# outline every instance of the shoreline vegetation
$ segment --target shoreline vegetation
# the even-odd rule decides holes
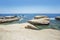
[[[60,30],[58,30],[54,27],[50,27],[48,26],[52,23],[50,23],[50,18],[47,16],[42,15],[40,16],[36,16],[32,19],[27,21],[28,22],[22,23],[11,24],[3,25],[4,24],[0,25],[0,40],[60,40]],[[59,18],[59,17],[58,16],[58,18]],[[41,27],[40,28],[40,26],[41,26]],[[47,26],[47,27],[46,28],[46,26]]]

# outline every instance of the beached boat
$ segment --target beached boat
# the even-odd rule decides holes
[[[16,16],[7,16],[3,17],[0,17],[0,23],[12,22],[15,21],[19,20],[20,18]]]

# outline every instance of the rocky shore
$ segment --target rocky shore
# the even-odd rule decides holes
[[[19,24],[11,24],[9,25],[0,25],[0,40],[60,40],[60,31],[58,30],[53,29],[49,29],[37,30],[27,29],[23,26],[26,26],[26,23],[25,25]]]
[[[39,24],[45,25],[50,23],[50,21],[49,17],[45,16],[35,16],[32,20],[28,20],[26,23],[22,23],[18,24],[20,23],[15,24],[1,25],[0,26],[0,40],[60,40],[60,30],[52,29],[48,28],[50,29],[46,29],[38,30],[38,28],[33,24],[41,25]]]

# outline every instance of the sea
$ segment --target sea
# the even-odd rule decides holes
[[[33,16],[41,15],[45,15],[49,17],[50,19],[50,24],[48,25],[35,25],[39,30],[42,29],[46,29],[50,28],[60,30],[60,21],[56,20],[55,18],[56,16],[60,16],[60,14],[47,14],[49,13],[45,14],[36,14],[30,13],[32,14],[25,14],[27,13],[23,14],[21,13],[19,14],[15,13],[17,14],[12,13],[10,14],[0,14],[0,16],[4,16],[2,17],[7,16],[14,16],[21,17],[21,19],[17,21],[6,23],[0,24],[1,25],[6,25],[18,23],[21,24],[19,23],[24,23],[28,21],[29,20],[33,19],[35,17]]]

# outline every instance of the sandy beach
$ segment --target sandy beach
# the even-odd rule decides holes
[[[27,29],[23,26],[27,26],[26,25],[18,24],[11,24],[7,25],[0,25],[0,40],[60,40],[60,31],[59,30],[51,29],[47,29],[37,30]],[[23,24],[24,24],[24,23],[23,22]]]

